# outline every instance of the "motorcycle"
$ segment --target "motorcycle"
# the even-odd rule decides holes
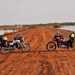
[[[46,48],[49,52],[50,51],[56,50],[57,46],[59,48],[69,48],[72,41],[73,44],[74,40],[74,37],[73,39],[71,38],[66,39],[64,38],[63,40],[61,39],[58,40],[59,42],[52,40],[54,41],[49,41],[46,46]]]
[[[30,51],[30,44],[29,43],[19,42],[14,43],[13,41],[7,41],[6,46],[5,47],[1,47],[0,50],[2,53],[7,53],[15,50],[16,48],[22,50],[22,52],[26,51]]]

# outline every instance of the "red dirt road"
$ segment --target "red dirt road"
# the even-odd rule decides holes
[[[55,51],[48,52],[46,48],[46,45],[49,40],[52,39],[53,35],[57,30],[56,29],[42,28],[34,28],[30,29],[23,31],[17,33],[22,34],[20,35],[24,36],[25,40],[30,43],[31,47],[31,51],[30,52],[20,53],[22,52],[17,52],[17,51],[14,53],[0,54],[0,75],[75,75],[75,53],[74,49],[68,49],[70,50],[64,49],[58,49]],[[68,31],[59,30],[65,35],[63,36],[67,36],[68,35]],[[13,37],[13,36],[14,35],[10,36]],[[42,52],[39,52],[40,51]]]

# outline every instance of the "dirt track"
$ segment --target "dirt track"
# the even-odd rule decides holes
[[[55,34],[56,30],[56,29],[40,28],[35,28],[27,30],[21,32],[17,32],[24,36],[25,40],[30,43],[31,47],[31,52],[28,52],[24,53],[18,52],[16,51],[15,53],[1,54],[0,55],[0,75],[75,75],[75,53],[74,49],[68,49],[70,50],[64,49],[58,49],[55,51],[47,52],[46,45],[49,40],[52,39],[53,35],[54,32]],[[65,36],[69,33],[66,31],[61,30],[61,31],[64,35]],[[12,34],[11,38],[13,36]],[[39,52],[40,51],[42,52]]]

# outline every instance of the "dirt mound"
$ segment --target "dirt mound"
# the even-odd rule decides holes
[[[17,32],[12,35],[7,36],[10,38],[8,39],[13,39],[13,37],[17,34],[19,34],[24,37],[25,42],[28,42],[31,46],[31,50],[46,50],[46,46],[49,41],[52,40],[53,37],[56,32],[56,31],[60,31],[62,34],[63,35],[65,36],[63,37],[68,37],[69,31],[62,30],[51,28],[38,27],[38,28],[22,29],[24,30],[21,29],[17,31],[19,32]]]
[[[16,52],[14,53],[0,54],[0,75],[75,75],[75,59],[74,61],[75,57],[75,53],[73,48],[73,51],[72,49],[66,50],[68,49],[58,49],[57,51],[47,52],[43,52],[45,50],[46,51],[47,51],[46,46],[47,42],[52,39],[53,36],[56,31],[58,31],[62,32],[62,34],[66,37],[68,36],[69,32],[69,31],[60,30],[51,28],[32,28],[30,29],[22,30],[18,32],[11,35],[7,35],[11,40],[15,35],[16,34],[18,33],[24,37],[25,41],[30,43],[31,47],[31,52],[27,52],[23,53],[19,52],[20,53]],[[41,52],[37,52],[39,51],[43,51]]]

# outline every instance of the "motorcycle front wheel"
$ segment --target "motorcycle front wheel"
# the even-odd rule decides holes
[[[22,50],[23,51],[30,51],[30,44],[28,43],[22,43],[21,42],[20,47]]]
[[[47,43],[46,47],[48,51],[51,51],[56,50],[56,44],[53,42],[51,41]]]

